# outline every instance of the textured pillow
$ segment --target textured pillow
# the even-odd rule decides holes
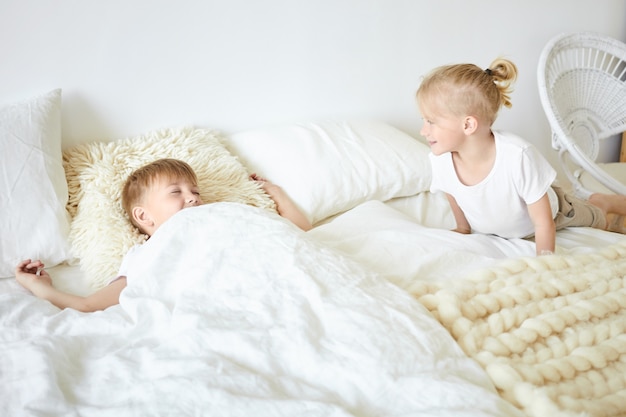
[[[80,259],[81,269],[86,273],[86,278],[94,289],[99,289],[115,276],[125,253],[134,245],[145,240],[145,236],[132,226],[121,205],[121,192],[128,175],[137,168],[157,159],[169,157],[182,160],[190,164],[197,174],[203,202],[228,201],[249,204],[275,210],[275,202],[254,182],[249,180],[247,170],[224,146],[220,136],[212,131],[188,127],[179,129],[167,129],[151,132],[141,136],[110,142],[95,142],[79,145],[64,152],[63,157],[69,191],[68,211],[73,217],[70,229],[70,240],[74,256]]]
[[[386,201],[392,198],[413,195],[429,189],[431,177],[430,166],[428,158],[429,148],[414,138],[387,124],[375,121],[356,121],[330,122],[299,124],[246,131],[229,135],[228,145],[234,153],[238,155],[251,172],[259,172],[274,183],[279,184],[314,224],[333,215],[350,209],[365,201],[372,200]]]
[[[0,231],[0,277],[13,277],[16,264],[25,258],[40,259],[48,268],[69,259],[69,247],[67,243],[69,228],[69,218],[65,209],[68,196],[61,156],[61,90],[57,89],[23,102],[0,106]]]

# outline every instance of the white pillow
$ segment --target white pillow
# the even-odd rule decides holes
[[[228,145],[247,167],[250,172],[255,172],[281,186],[314,224],[330,216],[350,209],[363,202],[374,199],[384,201],[398,197],[413,195],[429,189],[431,176],[428,154],[430,149],[418,140],[385,123],[374,121],[353,121],[298,124],[245,131],[229,135]]]
[[[0,277],[12,277],[18,261],[28,258],[41,260],[48,268],[69,259],[69,247],[67,238],[69,231],[69,218],[65,208],[68,195],[61,155],[61,90],[57,89],[22,102],[0,106],[0,158],[1,162],[0,197],[1,228],[0,245]]]

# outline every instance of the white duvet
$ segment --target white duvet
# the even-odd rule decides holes
[[[496,395],[486,374],[461,352],[448,333],[408,293],[323,245],[276,215],[252,207],[229,203],[220,203],[184,210],[173,217],[148,241],[128,273],[128,284],[118,305],[98,313],[80,313],[70,309],[62,311],[20,290],[0,293],[0,414],[4,416],[369,416],[518,416],[518,412]]]

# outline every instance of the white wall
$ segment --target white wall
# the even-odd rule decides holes
[[[0,101],[4,103],[61,86],[64,94],[64,133],[65,147],[86,140],[123,138],[157,128],[190,124],[230,132],[267,125],[326,118],[375,117],[417,136],[419,122],[413,96],[422,75],[437,65],[469,61],[485,67],[497,56],[506,56],[517,63],[521,74],[512,98],[513,109],[504,109],[495,127],[510,129],[534,142],[556,166],[556,157],[549,144],[550,131],[538,98],[535,70],[542,47],[552,36],[565,31],[595,30],[626,41],[626,2],[620,0],[199,0],[0,0]]]

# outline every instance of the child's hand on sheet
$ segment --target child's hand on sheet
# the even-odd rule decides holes
[[[33,261],[28,259],[19,263],[15,270],[16,280],[25,288],[29,290],[37,297],[48,301],[60,309],[69,308],[84,312],[91,312],[105,309],[119,303],[119,298],[121,291],[126,287],[126,277],[122,276],[113,282],[88,296],[80,296],[67,293],[54,288],[51,277],[44,269],[44,265],[40,260]]]
[[[40,260],[32,261],[30,258],[19,263],[16,268],[15,271],[16,280],[25,288],[36,294],[37,292],[37,288],[41,288],[43,286],[48,287],[52,287],[52,281],[50,275],[43,269],[44,265]]]

